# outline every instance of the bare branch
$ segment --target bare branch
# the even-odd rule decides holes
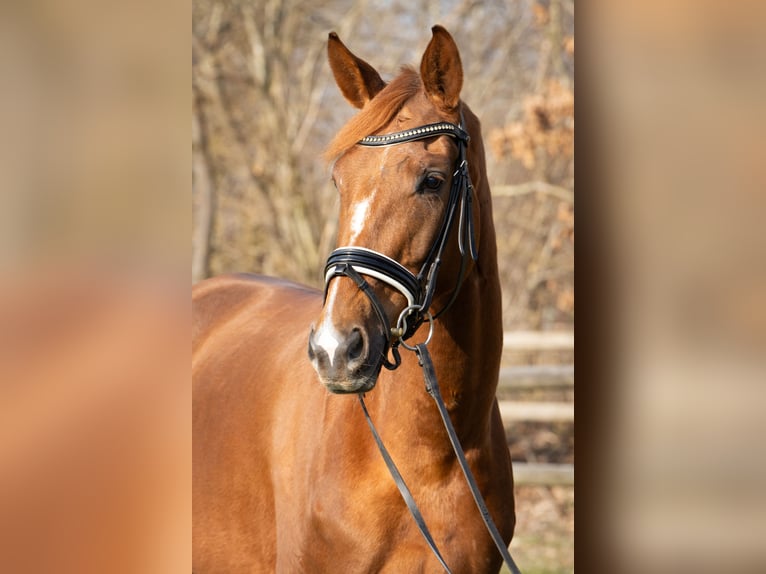
[[[264,46],[264,42],[259,30],[255,22],[255,17],[253,9],[250,5],[245,4],[241,6],[242,20],[247,36],[249,42],[251,53],[250,65],[252,73],[257,85],[265,90],[266,84],[266,63]]]

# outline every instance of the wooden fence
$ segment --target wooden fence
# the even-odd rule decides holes
[[[501,368],[498,390],[503,391],[521,389],[561,389],[566,390],[574,388],[574,365],[532,365],[530,366],[506,366]],[[517,421],[562,422],[574,422],[574,404],[569,402],[516,401],[500,400],[499,404],[501,415],[506,427]],[[504,333],[504,351],[574,350],[574,337],[572,332],[540,332],[519,331]],[[543,485],[574,485],[574,469],[572,464],[523,463],[517,461],[514,465],[514,473],[516,484]]]

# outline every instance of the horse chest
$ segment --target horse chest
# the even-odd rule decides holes
[[[366,574],[370,572],[444,572],[423,539],[393,483],[392,479],[375,465],[366,471],[357,467],[355,471],[338,456],[336,464],[325,467],[321,477],[315,476],[311,479],[307,498],[293,500],[290,517],[287,512],[277,512],[277,521],[292,524],[291,536],[280,537],[277,572],[342,572]],[[497,572],[497,566],[492,547],[467,492],[462,492],[459,479],[438,485],[417,484],[417,475],[411,475],[411,488],[418,501],[423,503],[422,510],[433,534],[454,572]],[[476,520],[455,518],[476,514]],[[276,529],[283,533],[286,524]]]

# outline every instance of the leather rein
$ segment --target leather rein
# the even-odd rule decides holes
[[[492,519],[469,467],[463,450],[441,396],[433,364],[427,346],[433,332],[433,321],[454,303],[462,283],[468,257],[476,262],[477,252],[473,222],[473,187],[469,175],[466,155],[470,137],[463,127],[465,123],[461,109],[460,126],[444,121],[396,133],[368,136],[359,141],[358,145],[374,147],[388,146],[446,135],[454,139],[458,147],[458,156],[444,218],[439,233],[417,275],[398,262],[379,252],[356,246],[341,247],[333,251],[328,258],[325,269],[325,298],[332,279],[341,276],[350,277],[368,297],[383,326],[383,331],[394,358],[393,363],[385,355],[382,365],[391,371],[401,364],[399,344],[416,353],[423,371],[426,389],[435,401],[451,443],[472,495],[487,528],[504,561],[513,574],[521,574]],[[448,303],[434,315],[429,311],[435,291],[442,254],[456,218],[458,222],[458,245],[462,260],[459,276]],[[361,393],[358,398],[371,431],[383,458],[406,504],[426,542],[446,572],[452,574],[434,541],[411,493],[380,437],[369,415]],[[407,305],[392,328],[382,305],[363,276],[371,277],[387,284],[404,295]],[[411,346],[405,343],[427,319],[431,325],[426,342]]]

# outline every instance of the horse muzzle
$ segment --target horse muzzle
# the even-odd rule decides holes
[[[322,383],[333,393],[361,393],[369,391],[375,386],[381,366],[385,342],[382,337],[371,336],[367,331],[360,327],[352,327],[348,332],[342,333],[335,329],[332,324],[323,323],[317,331],[312,326],[308,343],[308,356]]]

